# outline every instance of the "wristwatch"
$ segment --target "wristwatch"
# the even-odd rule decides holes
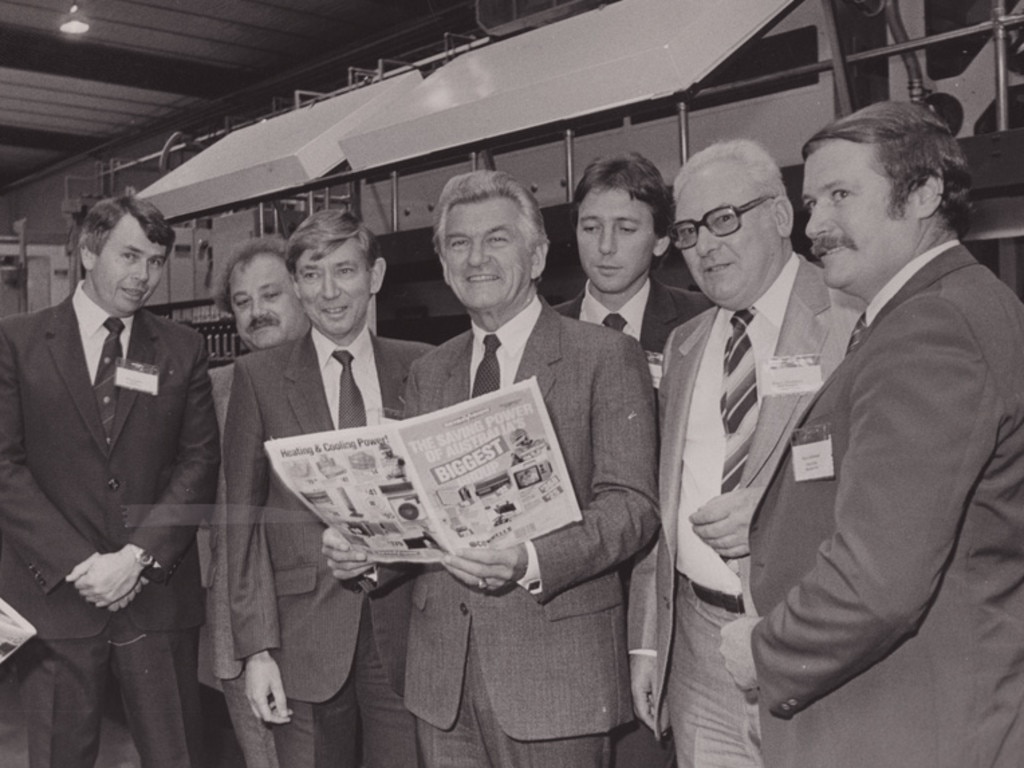
[[[130,545],[136,562],[142,567],[142,575],[151,581],[161,582],[165,579],[166,573],[152,554],[136,545]]]

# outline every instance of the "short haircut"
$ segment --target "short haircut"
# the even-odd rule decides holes
[[[755,187],[755,194],[777,197],[786,197],[787,193],[779,166],[762,144],[751,139],[741,138],[714,143],[696,153],[686,161],[674,180],[673,193],[678,203],[682,189],[698,171],[714,163],[731,163],[741,167]]]
[[[520,228],[530,247],[534,248],[548,242],[541,211],[538,202],[529,190],[507,173],[501,171],[479,170],[455,176],[446,183],[438,202],[435,214],[434,239],[435,250],[441,256],[449,212],[455,205],[476,203],[503,198],[515,203],[520,213]]]
[[[169,255],[175,240],[174,230],[166,221],[162,213],[151,203],[132,196],[127,195],[115,198],[106,198],[95,203],[89,211],[82,225],[78,241],[79,249],[86,249],[98,257],[106,244],[112,231],[126,215],[130,215],[138,222],[149,241],[164,247],[165,256]]]
[[[317,260],[332,252],[350,239],[356,239],[370,267],[382,256],[380,244],[373,232],[355,215],[348,211],[337,209],[327,209],[315,213],[306,218],[296,229],[288,239],[287,246],[286,266],[291,274],[295,275],[297,262],[304,253],[311,251],[313,260]]]
[[[665,237],[673,220],[674,206],[671,192],[657,167],[649,159],[638,153],[632,152],[627,154],[596,159],[586,167],[573,195],[572,216],[573,225],[577,225],[580,205],[591,191],[621,190],[629,194],[630,198],[646,204],[652,212],[654,232],[657,237]]]
[[[231,281],[236,269],[248,266],[257,256],[266,255],[275,257],[281,260],[282,264],[286,264],[286,242],[281,236],[269,236],[271,237],[255,238],[244,241],[232,251],[219,274],[214,294],[216,305],[223,311],[234,313],[231,299]]]
[[[966,235],[970,222],[969,197],[971,178],[964,152],[944,122],[925,107],[913,104],[886,101],[874,104],[838,119],[820,130],[804,144],[802,153],[805,160],[826,142],[839,140],[874,146],[878,164],[890,182],[889,215],[895,218],[903,215],[909,195],[931,176],[943,182],[943,195],[937,212],[945,226],[959,237]]]

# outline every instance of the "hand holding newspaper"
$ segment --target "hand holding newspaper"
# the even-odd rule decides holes
[[[270,440],[264,446],[278,478],[320,519],[343,535],[350,544],[377,562],[440,561],[445,553],[464,548],[501,548],[513,546],[581,519],[581,513],[552,424],[534,378],[495,392],[405,421]]]
[[[36,628],[25,619],[11,606],[0,598],[0,664],[4,661],[28,640],[36,634]]]

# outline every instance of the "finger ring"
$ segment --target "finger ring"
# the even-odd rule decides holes
[[[477,584],[478,588],[482,590],[486,588],[486,580],[482,578],[480,579],[479,579]]]

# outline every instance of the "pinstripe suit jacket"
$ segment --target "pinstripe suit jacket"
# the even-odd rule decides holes
[[[534,540],[544,589],[538,597],[515,585],[496,595],[469,590],[441,568],[428,569],[417,578],[414,589],[406,683],[406,705],[419,717],[442,729],[456,721],[471,632],[496,717],[506,734],[520,740],[550,739],[605,732],[632,719],[622,588],[616,567],[650,540],[656,529],[654,464],[655,438],[653,391],[641,347],[622,333],[562,317],[545,304],[525,347],[516,380],[536,376],[565,457],[584,520]],[[466,332],[419,360],[413,367],[406,396],[410,415],[431,411],[469,399],[472,332]]]
[[[694,385],[717,309],[712,308],[675,330],[666,346],[664,371],[659,398],[661,418],[660,494],[662,529],[657,545],[634,570],[630,597],[629,648],[656,649],[658,656],[658,674],[655,694],[659,713],[658,723],[662,723],[667,666],[674,638],[675,614],[675,568],[677,549],[679,499],[685,437]],[[787,307],[776,350],[777,355],[820,354],[824,377],[839,364],[859,310],[824,286],[821,268],[801,260]],[[786,449],[790,432],[812,395],[775,396],[762,400],[755,432],[740,487],[765,487]],[[748,566],[744,557],[742,567]]]
[[[378,651],[393,687],[401,694],[404,671],[410,581],[393,581],[370,598],[333,577],[321,552],[322,523],[297,500],[273,474],[263,448],[264,440],[333,429],[311,334],[295,341],[244,357],[236,363],[224,439],[224,459],[228,506],[227,547],[229,597],[236,655],[241,659],[268,648],[278,664],[287,696],[303,701],[322,702],[334,694],[344,685],[352,665],[364,599],[369,599]],[[385,416],[399,419],[403,413],[402,392],[411,362],[431,348],[425,344],[372,337]]]

